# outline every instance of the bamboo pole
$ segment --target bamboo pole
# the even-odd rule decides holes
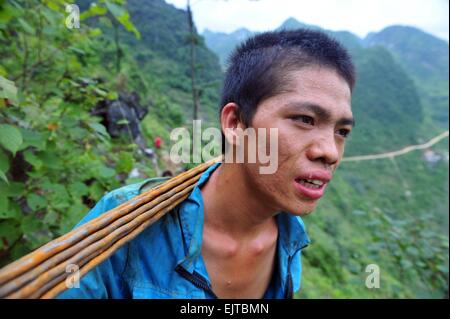
[[[170,201],[177,198],[180,194],[182,195],[193,189],[194,185],[185,185],[183,184],[178,187],[178,193],[173,190],[163,195],[156,198],[151,202],[141,207],[132,213],[122,218],[131,222],[120,226],[114,225],[120,223],[121,219],[117,220],[112,224],[82,241],[76,245],[54,256],[55,262],[51,258],[42,264],[32,269],[24,275],[10,282],[2,288],[2,292],[4,291],[8,294],[12,291],[16,290],[26,284],[26,287],[21,288],[19,293],[12,294],[10,298],[26,298],[32,293],[59,275],[65,272],[67,265],[77,265],[81,260],[90,256],[98,254],[105,250],[116,241],[138,226],[144,220],[158,212],[158,210],[170,205]],[[63,258],[69,250],[76,251],[70,259]],[[192,183],[198,181],[199,176],[195,176],[194,181],[187,181]],[[147,211],[145,206],[151,206]],[[180,186],[186,186],[183,190]]]
[[[127,242],[133,239],[137,236],[147,227],[166,213],[174,208],[189,196],[187,195],[179,199],[166,209],[160,212],[159,213],[154,220],[149,220],[140,226],[128,235],[120,240],[110,248],[94,259],[90,261],[87,265],[80,270],[80,278],[86,274],[90,270],[99,264],[106,259],[116,251],[121,246]],[[50,299],[56,297],[58,294],[67,289],[65,282],[62,282],[45,294],[41,296],[41,299]]]
[[[139,234],[143,229],[157,220],[187,197],[204,171],[215,163],[219,162],[223,158],[220,156],[183,173],[113,209],[93,220],[54,240],[0,270],[0,297],[13,298],[38,298],[43,295],[47,298],[55,296],[64,290],[65,281],[68,276],[65,272],[66,266],[72,264],[78,265],[83,275],[108,257],[121,246]]]

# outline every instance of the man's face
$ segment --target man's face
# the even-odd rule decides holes
[[[318,200],[323,194],[344,153],[345,136],[349,133],[353,125],[353,120],[351,108],[351,93],[348,83],[335,71],[326,67],[310,66],[291,73],[292,82],[286,92],[267,99],[260,103],[250,125],[256,129],[265,128],[268,133],[270,128],[278,128],[278,170],[273,174],[259,174],[259,164],[246,163],[243,168],[248,182],[254,190],[259,193],[264,200],[266,206],[278,211],[282,210],[298,215],[308,214],[315,208]],[[270,139],[266,138],[267,144]]]

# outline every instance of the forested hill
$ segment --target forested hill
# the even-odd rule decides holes
[[[236,47],[237,43],[240,43],[253,34],[254,33],[245,28],[239,28],[239,29],[229,34],[221,32],[213,32],[207,29],[206,28],[202,34],[203,38],[204,37],[206,45],[219,57],[221,65],[225,70],[227,62],[227,59],[233,49]]]
[[[448,42],[435,37],[416,28],[404,26],[391,26],[377,33],[371,33],[364,40],[364,46],[381,46],[388,49],[395,57],[397,62],[404,68],[413,79],[422,97],[425,108],[429,113],[430,119],[430,123],[434,123],[440,128],[448,128],[448,110],[449,106],[448,102],[449,98],[448,94],[449,80],[449,47]]]
[[[130,15],[130,19],[139,31],[141,36],[138,40],[132,33],[126,31],[123,26],[118,25],[119,33],[118,38],[124,52],[125,68],[137,66],[137,74],[133,73],[134,78],[140,80],[131,85],[139,88],[142,94],[149,94],[149,86],[154,87],[157,92],[166,92],[165,96],[169,98],[171,104],[170,108],[179,116],[183,116],[183,123],[190,120],[192,111],[191,62],[190,41],[195,42],[196,68],[197,85],[200,92],[200,115],[204,120],[217,122],[217,100],[222,78],[222,73],[217,56],[207,48],[202,37],[198,35],[194,24],[194,39],[190,38],[187,11],[178,9],[162,0],[143,1],[139,0],[127,0],[125,6]],[[108,23],[103,23],[94,18],[92,23],[103,28],[108,35],[113,36],[113,30]],[[80,8],[86,9],[94,2],[90,0],[79,0]]]
[[[138,63],[143,66],[141,70],[144,75],[148,72],[165,81],[167,85],[191,94],[191,55],[189,41],[191,40],[188,28],[188,19],[186,11],[178,9],[162,0],[145,1],[129,0],[126,5],[134,23],[142,35],[142,39],[138,40],[130,34],[125,34],[127,43],[132,47],[132,51]],[[222,74],[219,62],[216,55],[207,48],[202,37],[197,34],[194,24],[195,40],[196,68],[198,85],[206,96],[202,104],[210,110],[213,109],[212,115],[217,116],[217,92],[221,82]],[[188,101],[186,108],[186,113],[193,108]]]

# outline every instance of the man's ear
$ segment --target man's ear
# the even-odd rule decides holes
[[[239,128],[243,130],[246,128],[241,118],[238,114],[239,114],[239,106],[235,103],[230,103],[226,104],[222,109],[221,114],[221,127],[226,140],[230,145],[237,145],[236,129]]]

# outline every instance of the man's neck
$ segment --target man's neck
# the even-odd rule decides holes
[[[232,164],[222,163],[211,175],[207,182],[201,188],[205,211],[205,226],[230,235],[236,238],[249,239],[256,237],[263,232],[274,225],[274,216],[277,210],[269,208],[265,202],[259,197],[257,192],[247,180],[245,175],[238,164]]]
[[[275,267],[276,247],[278,231],[273,215],[275,211],[271,212],[248,183],[246,183],[245,176],[239,169],[238,165],[222,164],[210,175],[208,180],[201,189],[204,204],[205,220],[203,235],[202,253],[214,292],[220,298],[261,298],[267,289]]]

